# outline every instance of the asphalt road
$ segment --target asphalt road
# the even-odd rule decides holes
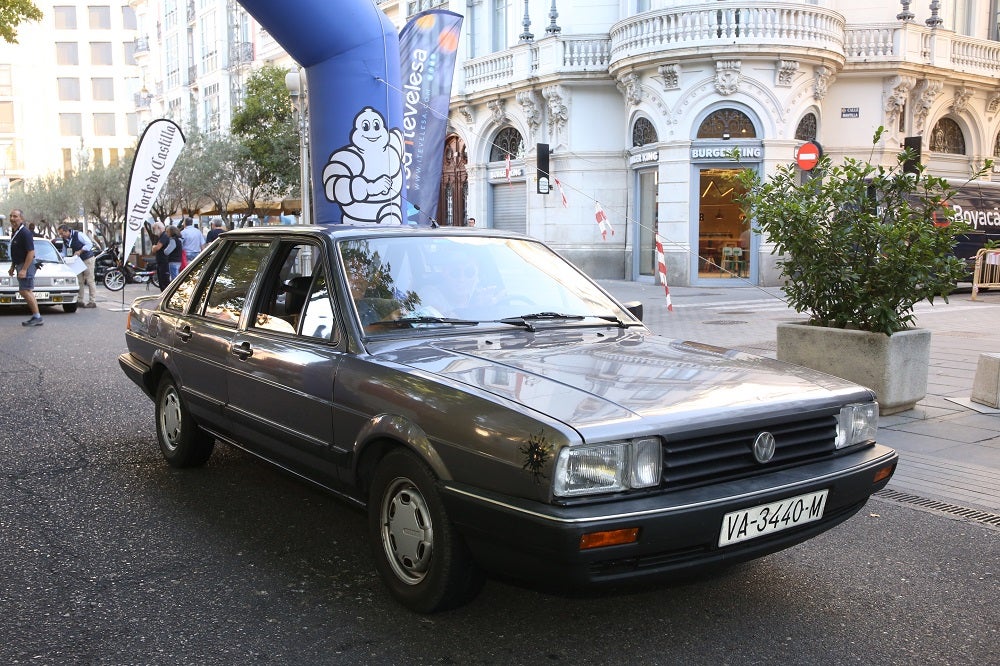
[[[153,434],[153,404],[126,380],[115,359],[124,349],[124,313],[110,311],[116,296],[102,289],[100,309],[47,313],[44,327],[23,329],[24,311],[0,311],[0,448],[3,458],[0,491],[0,664],[538,664],[542,663],[739,664],[998,664],[1000,623],[1000,530],[877,498],[845,524],[805,544],[711,577],[614,596],[565,598],[493,580],[471,605],[427,618],[410,613],[389,599],[371,565],[362,515],[328,495],[222,445],[204,469],[176,471],[162,463]],[[142,287],[129,287],[129,297],[143,293]]]

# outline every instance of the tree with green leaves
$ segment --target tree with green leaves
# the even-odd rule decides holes
[[[232,117],[231,131],[243,148],[243,154],[234,163],[234,172],[238,177],[237,196],[246,207],[247,215],[255,214],[259,202],[267,200],[275,201],[282,198],[298,185],[299,173],[299,140],[294,122],[293,107],[284,82],[288,69],[265,65],[248,78],[243,106]]]
[[[17,43],[17,28],[23,21],[38,21],[43,18],[43,14],[31,0],[0,0],[0,36],[8,43]]]

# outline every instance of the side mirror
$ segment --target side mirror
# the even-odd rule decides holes
[[[640,321],[644,320],[643,319],[643,305],[641,301],[631,301],[622,303],[627,310]]]

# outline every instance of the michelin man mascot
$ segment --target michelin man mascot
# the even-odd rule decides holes
[[[342,211],[342,219],[345,224],[402,224],[402,215],[400,202],[404,184],[402,134],[398,128],[389,129],[383,116],[372,107],[365,107],[355,117],[349,143],[332,153],[323,171],[322,182],[327,200],[339,204]]]

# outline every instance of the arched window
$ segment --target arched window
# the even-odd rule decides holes
[[[524,147],[522,135],[518,131],[512,127],[505,127],[499,131],[495,138],[491,147],[489,161],[493,162],[504,161],[509,154],[512,159],[523,157]]]
[[[949,118],[941,118],[935,125],[932,131],[930,139],[930,151],[944,153],[965,155],[966,149],[964,135],[958,123]]]
[[[710,114],[702,123],[698,130],[697,138],[709,138],[722,139],[726,138],[741,139],[756,138],[756,131],[749,117],[739,110],[727,108],[718,110]]]
[[[1000,133],[998,133],[995,143],[994,150],[994,157],[1000,159]]]
[[[632,146],[635,147],[657,143],[658,139],[657,133],[651,122],[646,117],[639,117],[633,125],[632,136]]]
[[[817,119],[815,114],[811,112],[804,115],[799,122],[795,132],[795,140],[810,141],[817,138]]]

